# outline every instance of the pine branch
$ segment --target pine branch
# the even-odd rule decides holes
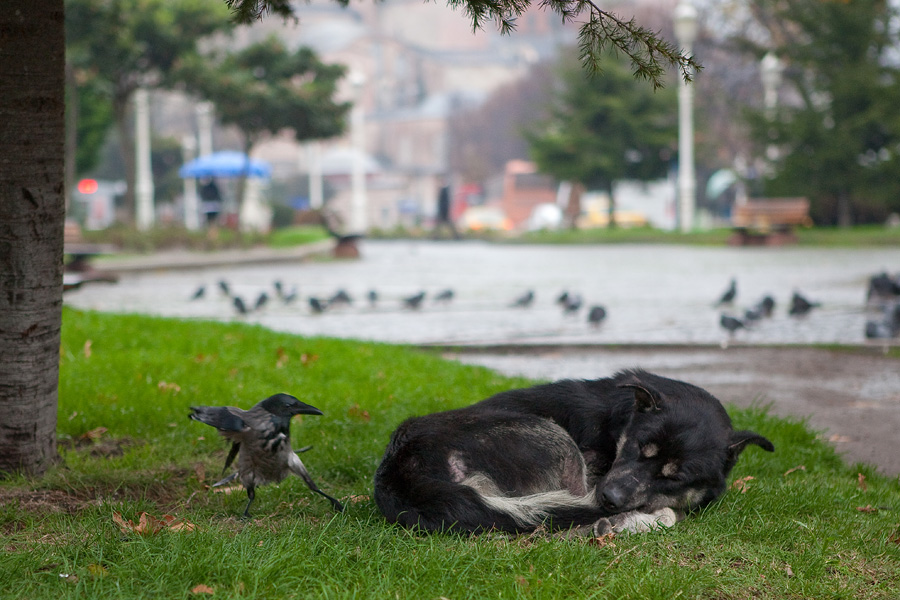
[[[635,77],[649,82],[655,89],[663,86],[666,65],[677,68],[685,81],[691,81],[694,72],[702,68],[692,56],[685,56],[672,44],[660,38],[658,33],[638,25],[634,19],[626,21],[596,5],[594,0],[536,0],[542,8],[548,8],[559,14],[563,22],[573,22],[586,12],[587,20],[580,26],[579,37],[580,59],[587,72],[594,73],[601,71],[603,55],[610,51],[624,54],[630,59]],[[449,6],[462,9],[472,22],[473,30],[481,29],[490,21],[495,22],[503,35],[515,31],[517,18],[529,8],[533,0],[446,0]],[[269,12],[287,18],[295,18],[290,0],[224,0],[233,12],[233,19],[239,23],[249,23],[262,18]],[[334,0],[345,7],[350,0]]]

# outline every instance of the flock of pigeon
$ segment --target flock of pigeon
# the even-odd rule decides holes
[[[865,325],[865,337],[869,339],[888,339],[900,336],[900,274],[891,276],[886,273],[880,273],[870,278],[866,299],[866,309],[869,316]],[[736,279],[732,278],[729,285],[713,307],[721,309],[719,324],[732,339],[740,329],[751,329],[761,320],[772,317],[776,307],[776,300],[770,295],[765,295],[756,303],[740,312],[736,312],[735,303],[738,292]],[[235,311],[240,315],[247,315],[260,310],[271,301],[278,301],[285,305],[293,304],[300,299],[296,287],[288,289],[281,281],[274,281],[272,291],[261,291],[254,301],[246,301],[234,292],[227,281],[219,280],[217,284],[220,292],[230,299]],[[585,307],[583,296],[564,290],[555,300],[564,315],[577,315],[586,307],[586,320],[591,327],[599,327],[607,318],[607,310],[603,305],[595,304]],[[309,311],[314,314],[320,314],[337,307],[353,305],[354,299],[345,289],[339,289],[328,297],[307,297]],[[808,299],[798,291],[793,291],[786,313],[792,317],[804,317],[822,304]],[[398,299],[401,309],[416,311],[425,306],[428,295],[424,290]],[[528,290],[509,304],[513,308],[530,308],[536,299],[534,290]],[[455,298],[455,290],[447,288],[430,296],[430,302],[436,305],[451,303]],[[365,294],[365,302],[374,310],[383,300],[374,288]],[[200,286],[191,296],[190,300],[198,300],[206,296],[206,286]]]
[[[900,273],[893,276],[883,272],[870,277],[866,298],[866,310],[869,315],[865,325],[864,335],[868,339],[888,339],[900,336]],[[775,299],[767,294],[756,304],[744,311],[742,317],[723,311],[720,316],[720,325],[732,337],[738,330],[752,328],[759,320],[772,316],[775,306]],[[804,317],[813,309],[822,306],[819,302],[810,301],[796,290],[792,295],[788,309],[788,315],[794,317]],[[737,282],[733,277],[729,286],[714,307],[733,306],[737,293]]]
[[[273,285],[274,297],[268,291],[261,291],[254,301],[250,302],[234,292],[227,281],[219,279],[217,286],[221,294],[229,298],[238,315],[246,315],[262,310],[273,298],[285,305],[291,305],[300,298],[296,288],[288,289],[280,280],[276,280]],[[331,295],[327,297],[309,296],[307,300],[309,311],[313,314],[320,314],[337,307],[353,305],[354,299],[345,289],[339,289]],[[564,315],[577,315],[585,305],[582,295],[563,291],[556,300],[556,304],[560,306]],[[428,294],[424,290],[408,296],[400,297],[399,302],[401,308],[414,311],[421,309],[425,305]],[[604,306],[595,304],[588,307],[586,320],[591,327],[599,327],[606,318],[607,312]],[[528,308],[532,306],[536,297],[534,290],[528,290],[520,296],[514,299],[509,306],[513,308]],[[446,288],[432,295],[430,301],[435,305],[452,303],[456,295],[453,289]],[[372,310],[377,307],[382,300],[377,291],[373,289],[365,293],[365,301]],[[205,285],[201,285],[189,298],[192,302],[206,297],[207,290]]]

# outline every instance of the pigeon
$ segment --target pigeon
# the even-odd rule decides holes
[[[200,299],[204,297],[206,288],[204,287],[206,286],[201,285],[193,294],[190,299],[192,301]]]
[[[346,291],[340,288],[331,298],[328,299],[328,304],[331,305],[345,304],[348,305],[352,304],[352,299]]]
[[[378,294],[374,289],[367,292],[367,298],[369,303],[372,308],[377,304],[378,300]]]
[[[564,291],[556,298],[556,303],[564,306],[568,301],[569,299],[569,295],[568,291]]]
[[[308,303],[313,313],[320,314],[326,309],[326,305],[319,299],[315,297],[311,297],[308,299]]]
[[[736,279],[732,277],[730,284],[728,288],[722,295],[719,300],[716,304],[716,306],[720,306],[725,304],[729,304],[733,303],[737,293]]]
[[[298,297],[298,293],[295,287],[289,292],[285,293],[282,297],[282,302],[286,305],[293,303]]]
[[[732,316],[723,313],[720,317],[720,326],[729,332],[729,335],[733,335],[738,330],[746,327],[742,321]]]
[[[589,310],[587,319],[590,325],[594,327],[599,327],[601,323],[605,320],[607,313],[606,309],[602,306],[598,305],[594,305]]]
[[[563,305],[564,314],[573,314],[578,312],[582,306],[583,302],[582,297],[577,294],[567,294],[564,302],[562,303]]]
[[[764,317],[771,317],[773,313],[775,306],[775,301],[773,297],[769,295],[765,295],[758,304],[757,307]]]
[[[255,498],[256,487],[270,483],[280,482],[292,473],[302,478],[310,489],[328,499],[336,511],[343,512],[343,507],[339,501],[324,492],[314,483],[305,467],[290,445],[290,425],[292,417],[299,414],[322,415],[322,411],[286,393],[279,393],[265,399],[248,410],[232,407],[217,407],[203,406],[191,407],[189,418],[209,425],[217,429],[221,435],[232,442],[223,470],[223,475],[237,456],[237,471],[214,485],[219,486],[238,479],[247,491],[248,501],[243,514],[244,518],[250,518],[249,509]]]
[[[751,308],[746,309],[744,313],[744,320],[745,324],[749,324],[754,323],[759,320],[763,318],[764,314],[763,308],[758,305],[758,306]]]
[[[445,289],[436,295],[434,299],[434,303],[447,303],[451,301],[454,297],[454,291],[451,289]]]
[[[242,298],[238,296],[234,296],[232,301],[234,307],[240,315],[244,315],[248,314],[248,310]]]
[[[261,292],[256,301],[254,306],[254,310],[259,310],[263,308],[268,302],[269,298],[267,292]]]
[[[402,301],[405,307],[412,309],[419,309],[425,297],[426,293],[422,291],[414,295],[404,298]]]
[[[814,308],[821,306],[819,302],[812,302],[807,299],[798,292],[794,292],[791,301],[788,313],[792,316],[802,316],[807,314]]]
[[[274,283],[274,287],[276,294],[279,298],[284,299],[285,293],[284,285],[281,280],[275,280]]]
[[[530,307],[534,300],[535,295],[533,290],[527,290],[523,295],[519,297],[512,303],[512,307],[518,307],[525,308]]]
[[[869,339],[884,339],[897,337],[900,333],[900,301],[891,308],[885,309],[883,317],[880,321],[874,320],[867,321],[865,325],[865,337]]]
[[[231,296],[231,292],[230,287],[227,281],[223,280],[218,280],[218,286],[222,292],[226,296]]]

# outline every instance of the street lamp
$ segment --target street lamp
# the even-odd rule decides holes
[[[765,117],[768,122],[774,121],[776,116],[776,110],[778,99],[778,89],[781,84],[782,78],[783,66],[780,60],[774,53],[770,51],[761,59],[760,68],[760,76],[763,87],[764,95],[764,105]],[[766,149],[766,156],[771,161],[778,159],[778,150],[777,146],[773,144],[769,144]]]
[[[350,74],[350,82],[354,90],[355,99],[351,115],[351,130],[352,146],[354,150],[351,174],[351,204],[350,233],[363,234],[367,227],[367,208],[365,168],[364,111],[362,104],[363,89],[366,82],[366,75],[359,71],[355,71]]]
[[[696,183],[694,157],[693,112],[693,84],[682,79],[680,85],[678,98],[679,110],[679,152],[678,175],[679,219],[681,232],[689,232],[693,227]],[[674,11],[674,27],[675,35],[685,55],[691,55],[692,45],[696,38],[698,29],[697,20],[697,10],[689,0],[680,0]]]

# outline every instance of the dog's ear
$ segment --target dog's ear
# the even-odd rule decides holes
[[[662,406],[662,401],[660,396],[657,392],[638,383],[627,383],[617,386],[621,388],[630,388],[633,390],[635,399],[635,410],[638,412],[658,412]]]
[[[728,454],[729,462],[736,462],[737,458],[748,444],[754,444],[769,452],[774,452],[775,448],[771,441],[764,437],[752,431],[746,430],[731,432],[728,448]]]

